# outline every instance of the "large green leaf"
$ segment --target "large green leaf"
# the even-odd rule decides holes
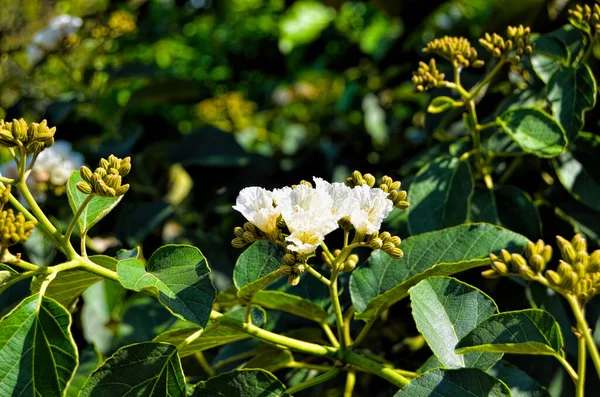
[[[548,392],[540,383],[518,368],[504,361],[498,361],[487,373],[501,380],[510,388],[512,397],[551,397]]]
[[[252,303],[267,309],[277,310],[293,314],[304,318],[322,323],[327,322],[327,314],[325,310],[319,306],[308,300],[295,295],[289,294],[282,291],[268,290],[261,290],[256,293],[253,298]]]
[[[196,385],[191,397],[222,397],[226,396],[245,397],[276,397],[289,396],[285,391],[285,386],[271,373],[264,370],[256,369],[241,369],[216,376],[201,382]]]
[[[521,234],[532,240],[539,238],[541,234],[541,223],[538,212],[529,195],[517,187],[506,185],[500,185],[494,191],[496,205],[501,225],[513,231]]]
[[[441,397],[510,397],[511,393],[507,386],[499,380],[487,374],[480,369],[468,368],[450,370],[440,369],[434,369],[413,380],[404,388],[395,394],[394,397],[428,397],[432,396]]]
[[[93,372],[81,390],[80,397],[124,396],[128,395],[140,397],[161,397],[165,396],[176,397],[185,397],[185,381],[176,347],[167,343],[146,342],[127,346],[120,349]]]
[[[505,248],[513,252],[523,251],[528,240],[522,236],[502,228],[487,224],[468,224],[411,237],[402,242],[401,247],[404,251],[404,258],[394,260],[382,251],[375,251],[369,259],[366,266],[362,266],[351,273],[350,290],[352,301],[358,312],[356,318],[367,321],[376,317],[393,304],[406,297],[409,289],[427,277],[448,275],[476,267],[490,265],[488,254]]]
[[[508,110],[496,119],[502,129],[526,152],[531,153],[539,157],[553,157],[563,152],[567,144],[565,133],[562,127],[550,116],[538,109],[520,108]]]
[[[469,161],[461,161],[456,158],[449,158],[441,157],[426,165],[419,171],[409,188],[408,200],[411,204],[408,217],[408,226],[412,235],[418,234],[460,224],[466,221],[468,217],[468,204],[474,189],[474,183]]]
[[[535,45],[534,52],[530,57],[533,70],[543,82],[547,84],[555,73],[560,70],[567,61],[570,55],[568,50],[566,44],[557,38],[547,35],[539,36],[534,40]]]
[[[180,348],[179,354],[182,357],[219,346],[249,338],[250,335],[239,330],[224,326],[217,322],[206,326],[200,337]],[[169,330],[164,332],[157,336],[153,341],[160,342],[166,342],[177,346],[187,338],[202,328],[195,327]],[[252,323],[256,326],[262,326],[266,320],[266,313],[261,309],[256,307],[252,307]],[[245,308],[238,308],[224,314],[240,321],[245,321]]]
[[[77,223],[81,232],[86,232],[94,225],[108,214],[119,202],[124,196],[120,196],[111,198],[106,197],[94,196],[83,211],[78,219]],[[80,175],[79,171],[73,171],[67,183],[67,194],[69,203],[73,212],[76,213],[88,196],[80,191],[76,188],[77,183],[83,181]]]
[[[494,192],[495,191],[485,188],[475,191],[470,204],[469,211],[469,219],[473,222],[484,222],[494,224],[500,224]]]
[[[71,318],[67,310],[54,300],[43,296],[38,293],[25,299],[12,311],[0,320],[0,379],[0,394],[4,396],[28,396],[61,397],[74,374],[77,364],[77,349],[70,332]]]
[[[587,64],[582,64],[576,68],[563,68],[555,73],[548,83],[548,98],[554,115],[564,128],[568,140],[572,141],[582,129],[584,124],[584,113],[595,106],[596,98],[597,84],[591,70]]]
[[[418,329],[425,338],[429,346],[445,368],[453,368],[472,367],[486,370],[490,368],[501,358],[501,354],[489,353],[468,353],[463,355],[455,353],[454,349],[458,341],[484,320],[491,315],[497,313],[497,307],[492,299],[477,289],[469,285],[452,278],[444,277],[433,277],[424,280],[409,290],[411,301],[412,312]]]
[[[563,339],[560,327],[553,317],[548,312],[538,309],[529,309],[518,311],[508,312],[492,315],[459,341],[456,351],[462,353],[474,351],[522,354],[563,355]]]
[[[281,247],[273,243],[265,241],[257,241],[245,250],[239,257],[236,263],[233,274],[233,281],[238,290],[237,296],[245,300],[249,299],[258,291],[280,277],[278,270],[283,263],[283,257],[286,251]]]
[[[119,279],[125,288],[137,291],[147,290],[157,296],[160,302],[175,315],[184,320],[191,321],[204,327],[208,321],[213,303],[216,297],[216,291],[210,279],[210,269],[205,258],[197,248],[185,245],[166,245],[154,252],[148,261],[147,270],[137,259],[126,259],[119,262],[117,268]]]
[[[100,276],[83,270],[67,270],[69,271],[59,272],[55,278],[48,286],[45,293],[45,296],[52,298],[65,307],[70,308],[86,289],[104,279]],[[117,260],[107,256],[101,255],[89,256],[91,261],[107,269],[115,271],[117,264]],[[31,288],[32,293],[38,292],[44,279],[43,275],[32,279]]]
[[[258,349],[257,354],[243,365],[243,369],[262,369],[273,372],[286,367],[291,363],[294,362],[294,358],[291,352],[286,349],[282,349],[268,345]]]
[[[562,184],[569,192],[575,198],[596,211],[600,211],[600,167],[600,163],[598,159],[598,151],[600,148],[600,136],[593,134],[582,132],[569,146],[569,150],[553,159],[554,167]]]

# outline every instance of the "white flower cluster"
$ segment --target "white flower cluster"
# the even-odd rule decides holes
[[[270,191],[260,187],[248,187],[241,191],[233,208],[243,214],[246,219],[267,234],[276,233],[278,220],[281,215],[290,233],[286,238],[289,250],[304,254],[311,254],[323,241],[325,236],[338,228],[338,220],[348,216],[357,233],[364,235],[379,232],[382,222],[392,210],[393,202],[388,198],[388,194],[379,188],[372,188],[367,185],[362,185],[351,188],[342,183],[330,183],[320,178],[314,177],[316,188],[301,183],[293,188],[287,187]]]
[[[75,33],[81,28],[83,21],[81,18],[72,16],[66,14],[62,14],[53,18],[48,27],[36,33],[33,37],[33,42],[27,48],[27,53],[30,63],[35,64],[44,58],[47,53],[57,50],[65,38]]]
[[[72,172],[78,169],[83,165],[84,161],[83,154],[72,151],[71,143],[63,140],[57,140],[52,147],[46,149],[39,154],[27,182],[28,186],[38,201],[43,202],[46,198],[46,191],[52,188],[59,188],[65,186]],[[13,162],[3,167],[1,174],[6,177],[12,178],[16,178],[18,173],[17,167]]]

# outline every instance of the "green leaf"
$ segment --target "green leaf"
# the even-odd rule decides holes
[[[38,293],[25,299],[0,321],[0,394],[7,396],[30,396],[61,397],[74,374],[77,364],[77,349],[70,332],[71,317],[67,310],[55,301],[47,297],[43,297]]]
[[[119,202],[124,197],[122,196],[111,198],[96,196],[94,196],[83,211],[78,219],[77,223],[81,232],[85,233],[94,225],[108,214]],[[74,214],[77,212],[82,204],[89,196],[79,191],[76,187],[77,183],[83,181],[80,175],[79,171],[73,171],[67,183],[67,194],[69,203]]]
[[[282,349],[268,345],[263,348],[258,350],[258,354],[248,361],[243,366],[244,369],[262,369],[273,372],[278,370],[284,368],[294,361],[294,357],[290,351],[286,349]]]
[[[548,312],[537,309],[529,309],[518,311],[508,312],[492,315],[459,341],[456,352],[463,353],[474,351],[524,354],[557,355],[562,356],[563,340],[559,325]]]
[[[12,278],[19,275],[20,274],[11,267],[5,264],[0,264],[0,294],[8,287],[4,284],[7,282]]]
[[[501,116],[496,119],[501,127],[524,151],[535,155],[539,157],[553,157],[563,152],[567,144],[566,136],[562,127],[550,116],[538,109],[519,108],[506,111]]]
[[[479,353],[455,354],[454,349],[458,341],[484,320],[491,315],[497,313],[497,307],[492,299],[477,289],[467,284],[452,278],[444,277],[432,277],[422,281],[413,287],[409,291],[413,316],[419,331],[425,338],[429,346],[445,368],[455,368],[470,367],[488,370],[501,358],[501,354],[487,353]]]
[[[202,351],[223,345],[249,338],[250,335],[239,330],[224,326],[217,322],[207,325],[200,337],[184,347],[180,348],[179,355],[183,357],[193,354],[198,351]],[[194,327],[169,330],[157,336],[153,341],[160,342],[164,342],[177,345],[202,328]],[[262,326],[266,320],[266,313],[260,307],[252,306],[252,323],[256,326]],[[241,321],[245,321],[245,309],[241,307],[224,314]]]
[[[535,44],[534,51],[531,57],[531,63],[534,71],[543,82],[547,84],[555,73],[561,69],[564,64],[568,61],[570,54],[565,43],[555,37],[545,35],[543,36],[539,36],[533,40]]]
[[[476,267],[490,265],[488,254],[505,248],[513,252],[522,252],[528,240],[522,236],[502,228],[487,224],[468,224],[411,237],[403,241],[401,247],[405,253],[402,259],[393,259],[380,250],[372,253],[366,266],[362,266],[353,271],[350,280],[350,290],[352,301],[358,312],[355,318],[367,321],[375,318],[390,306],[407,296],[409,288],[427,277],[449,275]]]
[[[256,369],[241,369],[216,376],[201,382],[196,385],[191,397],[220,397],[225,396],[248,397],[274,397],[289,396],[285,391],[285,386],[272,374],[264,370]]]
[[[562,184],[569,192],[573,197],[596,211],[600,211],[600,181],[600,175],[598,157],[598,151],[600,148],[600,136],[594,134],[582,132],[569,146],[569,150],[553,159],[553,164],[557,174]]]
[[[507,386],[499,380],[487,374],[480,369],[468,368],[450,370],[440,369],[434,369],[429,371],[412,381],[404,388],[395,394],[394,397],[429,397],[434,395],[437,397],[510,397],[511,393]]]
[[[529,195],[517,187],[506,185],[500,185],[494,191],[498,213],[500,220],[500,225],[508,229],[521,234],[532,240],[537,239],[541,236],[541,222],[538,212]]]
[[[431,355],[416,371],[418,374],[422,374],[433,369],[444,368],[444,366],[443,365],[435,355]]]
[[[66,270],[68,271],[59,272],[55,278],[48,286],[45,293],[46,296],[55,300],[59,303],[67,308],[71,308],[84,291],[94,284],[102,280],[101,276],[82,270]],[[90,260],[96,264],[110,270],[115,271],[117,266],[117,260],[107,256],[101,255],[89,256]],[[31,292],[34,293],[38,292],[45,276],[38,276],[32,280],[31,287]]]
[[[460,224],[466,221],[468,217],[468,204],[474,189],[474,182],[469,161],[461,161],[456,158],[439,158],[424,166],[418,173],[409,188],[408,200],[411,204],[409,209],[408,222],[410,232],[414,235]]]
[[[441,113],[451,108],[460,106],[463,104],[449,97],[445,96],[440,96],[434,98],[431,102],[427,108],[427,112],[434,114]]]
[[[491,369],[487,371],[488,374],[503,381],[510,388],[512,397],[550,397],[549,393],[541,384],[526,373],[515,366],[504,361],[499,361]]]
[[[127,259],[119,262],[117,268],[119,280],[125,288],[137,291],[147,290],[157,296],[160,302],[175,315],[181,319],[194,322],[204,327],[208,321],[216,295],[216,291],[210,279],[210,269],[206,260],[200,251],[195,247],[184,245],[166,245],[154,252],[148,261],[147,270],[137,259]]]
[[[548,99],[551,105],[554,116],[558,120],[565,130],[568,141],[572,141],[582,129],[584,125],[584,113],[595,106],[597,86],[592,72],[588,65],[583,64],[576,68],[564,68],[555,73],[550,80],[547,87],[548,93]]]
[[[102,356],[100,352],[95,349],[93,345],[90,345],[82,351],[81,351],[79,359],[79,364],[66,392],[66,397],[78,397],[81,389],[93,371],[98,367],[102,360]]]
[[[253,296],[252,303],[267,309],[277,310],[293,314],[297,316],[323,323],[327,321],[327,314],[324,309],[308,300],[295,295],[289,294],[281,291],[269,290],[260,290]]]
[[[126,346],[120,349],[93,372],[81,390],[80,397],[89,397],[120,396],[130,395],[139,397],[162,396],[185,397],[185,381],[176,347],[165,343],[147,342]]]
[[[295,47],[310,43],[319,37],[321,33],[335,18],[335,10],[321,3],[307,0],[299,0],[289,7],[279,21],[279,29],[280,33],[279,40],[279,49],[283,54],[287,54],[292,51]]]
[[[258,291],[280,277],[279,268],[283,263],[283,257],[286,253],[285,249],[273,243],[265,241],[257,241],[250,246],[239,256],[234,269],[233,276],[234,285],[238,288],[238,297],[244,300],[248,300]]]
[[[473,222],[485,222],[493,224],[500,224],[500,222],[496,205],[496,199],[493,191],[486,188],[475,190],[475,191],[469,207],[469,219]]]
[[[568,24],[562,26],[562,27],[545,35],[547,37],[555,38],[564,44],[568,52],[567,64],[571,64],[577,58],[584,47],[584,42],[582,33],[578,29]]]

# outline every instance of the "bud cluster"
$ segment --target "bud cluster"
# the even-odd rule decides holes
[[[445,74],[440,72],[437,68],[436,62],[433,58],[429,60],[429,64],[421,61],[417,70],[418,71],[413,72],[412,81],[415,86],[417,91],[422,92],[434,88],[442,86],[444,82]]]
[[[288,251],[283,258],[283,264],[280,266],[279,271],[282,276],[288,276],[288,284],[292,286],[296,286],[299,282],[301,274],[305,271],[307,258],[305,255],[297,253],[298,252]]]
[[[600,292],[600,250],[596,250],[591,255],[587,251],[587,241],[577,233],[570,242],[560,236],[557,236],[557,243],[562,257],[556,271],[548,270],[546,276],[552,285],[559,287],[570,293],[575,294],[581,302],[586,302]]]
[[[577,28],[581,30],[591,34],[596,34],[591,30],[593,29],[596,31],[600,30],[600,4],[594,4],[593,7],[587,4],[584,5],[576,5],[574,9],[568,10],[569,16],[569,21]]]
[[[401,243],[401,239],[397,236],[392,236],[388,231],[380,233],[376,233],[368,235],[366,239],[370,247],[375,250],[380,249],[395,259],[399,259],[403,257],[403,251],[399,247]]]
[[[477,53],[476,49],[472,47],[470,42],[465,37],[453,37],[445,36],[445,37],[435,39],[429,42],[423,50],[422,52],[436,54],[448,60],[456,67],[467,67],[472,66],[476,68],[483,66],[485,62],[477,59]]]
[[[104,197],[117,197],[126,193],[129,188],[129,184],[122,184],[122,178],[128,175],[131,169],[131,158],[127,157],[122,160],[113,155],[110,155],[108,159],[101,158],[99,165],[93,173],[88,167],[84,166],[80,167],[80,175],[83,180],[77,184],[77,189],[85,194],[92,194]]]
[[[373,175],[368,173],[363,175],[359,171],[355,170],[345,181],[346,186],[353,188],[357,186],[367,185],[372,188],[375,185],[376,179]]]
[[[494,278],[511,274],[517,274],[526,279],[532,280],[542,273],[545,269],[552,256],[552,247],[545,244],[543,240],[538,240],[537,243],[529,242],[526,247],[524,255],[510,253],[506,250],[502,249],[499,256],[492,254],[489,255],[492,262],[491,269],[482,273],[483,277]]]
[[[381,183],[378,187],[389,194],[387,198],[393,202],[395,207],[401,209],[406,209],[409,207],[409,203],[406,201],[407,197],[407,192],[403,190],[400,190],[401,182],[395,181],[389,176],[383,176],[381,179]]]
[[[359,257],[355,254],[352,254],[345,258],[343,262],[338,265],[340,270],[344,272],[350,272],[354,270],[357,265],[359,261]],[[328,254],[322,251],[322,259],[329,267],[333,267],[333,263]],[[337,260],[342,251],[338,249],[332,252],[333,260]]]
[[[4,206],[8,201],[10,194],[11,187],[9,184],[1,194],[0,199],[0,246],[3,248],[9,247],[26,241],[32,233],[36,223],[32,221],[26,221],[24,215],[19,212],[15,215],[12,209],[4,210]]]
[[[524,27],[522,24],[517,27],[509,26],[507,29],[507,39],[495,33],[492,34],[486,33],[483,38],[479,39],[480,44],[495,57],[504,59],[514,64],[518,64],[523,55],[530,54],[533,50],[533,44],[531,41],[531,31],[530,27]]]
[[[24,157],[31,154],[38,154],[43,150],[54,145],[54,135],[57,127],[48,128],[46,119],[39,123],[34,123],[28,124],[24,119],[14,120],[10,123],[0,119],[0,144],[8,148],[17,147],[22,148],[21,156]]]

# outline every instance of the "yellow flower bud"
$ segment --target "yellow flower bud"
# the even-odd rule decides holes
[[[290,253],[288,253],[284,255],[283,260],[284,264],[291,267],[292,266],[294,266],[296,262],[296,258],[294,254]]]
[[[585,238],[579,234],[577,234],[573,237],[572,242],[572,244],[576,252],[583,251],[587,251],[587,242]]]
[[[553,285],[558,286],[562,284],[562,278],[559,274],[552,270],[547,270],[545,274],[548,279]]]
[[[299,282],[300,278],[300,275],[294,273],[290,273],[288,277],[288,284],[292,286],[297,286]]]
[[[373,187],[376,181],[376,179],[372,174],[368,174],[368,173],[363,175],[363,178],[366,183],[369,187]]]
[[[77,189],[84,194],[91,194],[92,192],[92,188],[89,183],[81,181],[76,184]]]
[[[544,270],[546,264],[542,256],[537,254],[536,254],[532,256],[531,256],[528,261],[529,265],[531,268],[535,273],[539,273]]]
[[[504,263],[500,261],[493,261],[491,267],[500,275],[505,275],[509,273],[509,269],[507,265]]]
[[[497,279],[503,276],[499,274],[493,269],[489,269],[484,271],[480,274],[485,278],[492,279]]]
[[[237,237],[233,239],[231,243],[233,247],[238,248],[243,248],[247,244],[245,240],[241,237]]]
[[[284,264],[285,265],[281,265],[279,269],[279,273],[283,276],[289,276],[292,272],[292,267],[288,265]]]

